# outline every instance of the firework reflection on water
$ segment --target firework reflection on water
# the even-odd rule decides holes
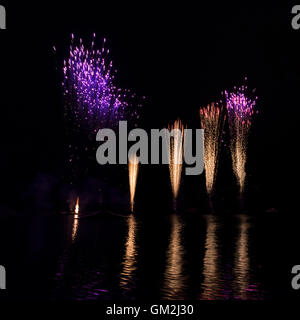
[[[137,268],[136,263],[137,265],[137,260],[136,237],[137,225],[136,220],[133,214],[131,214],[128,219],[128,231],[127,238],[125,246],[125,253],[122,264],[122,270],[120,274],[120,287],[126,292],[135,286],[134,284],[135,276],[135,272]]]
[[[166,269],[164,273],[164,280],[162,290],[163,299],[172,300],[181,300],[185,298],[187,286],[187,276],[186,276],[183,264],[184,264],[184,255],[185,249],[182,242],[183,232],[183,224],[181,218],[176,214],[171,215],[171,233],[168,247],[167,252]]]
[[[220,249],[219,232],[220,224],[217,217],[210,215],[206,217],[207,227],[205,243],[205,253],[203,263],[203,282],[201,285],[201,291],[202,291],[200,299],[207,300],[213,300],[224,299],[224,285],[222,282],[220,269]]]
[[[74,212],[74,217],[72,231],[72,242],[74,242],[77,236],[79,216],[79,196],[78,198],[77,196],[76,201]]]

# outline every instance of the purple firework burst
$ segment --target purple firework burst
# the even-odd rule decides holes
[[[92,39],[90,46],[84,46],[82,39],[76,40],[72,33],[68,59],[64,59],[63,68],[63,80],[62,84],[65,101],[65,110],[64,115],[67,127],[68,143],[68,160],[75,175],[79,175],[81,168],[87,167],[85,162],[89,158],[94,160],[95,143],[95,139],[97,131],[102,128],[115,128],[120,120],[128,120],[132,125],[136,125],[141,105],[141,99],[128,89],[121,89],[117,87],[115,76],[117,71],[113,68],[113,64],[109,56],[109,49],[106,49],[106,39],[104,39],[101,49],[97,49],[95,44],[96,36],[94,33]],[[90,151],[90,155],[85,153]]]
[[[115,85],[115,78],[116,70],[113,69],[113,65],[109,55],[109,49],[105,48],[106,39],[103,40],[103,44],[100,50],[95,48],[95,34],[93,34],[92,42],[89,48],[85,47],[81,38],[78,44],[75,44],[74,35],[72,37],[68,59],[64,61],[63,71],[64,75],[63,87],[66,100],[66,116],[79,128],[88,130],[90,134],[94,134],[100,127],[111,127],[115,125],[117,121],[130,118],[138,118],[138,108],[141,104],[132,105],[136,95],[129,90],[122,90]]]
[[[256,105],[257,97],[254,98],[254,99],[247,97],[246,93],[247,89],[247,86],[243,86],[239,88],[234,87],[235,91],[231,92],[225,91],[225,95],[227,108],[229,116],[232,120],[237,120],[241,122],[241,124],[247,126],[245,127],[250,127],[255,105]]]

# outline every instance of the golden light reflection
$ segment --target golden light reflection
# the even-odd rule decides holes
[[[176,215],[172,215],[171,219],[172,227],[169,245],[167,253],[167,262],[166,269],[164,275],[164,280],[163,287],[162,291],[164,299],[176,300],[185,299],[186,280],[187,281],[186,277],[183,273],[183,260],[184,248],[182,244],[182,230],[183,228],[181,219]]]
[[[72,241],[74,242],[76,238],[77,234],[78,227],[79,207],[79,197],[77,197],[74,211],[74,217],[72,231]]]
[[[125,246],[125,253],[122,264],[123,268],[120,274],[120,284],[121,288],[125,289],[129,289],[134,279],[134,274],[136,270],[137,257],[136,240],[136,232],[137,226],[136,221],[134,215],[131,214],[128,219],[128,231],[127,240]]]
[[[218,260],[219,258],[219,243],[217,235],[219,225],[216,216],[207,216],[207,230],[205,244],[205,250],[203,270],[203,278],[201,299],[206,300],[213,300],[224,299],[222,282],[220,277],[219,264]]]
[[[74,242],[77,236],[78,227],[79,221],[79,219],[75,218],[75,215],[74,217],[72,231],[72,242]]]
[[[234,268],[234,282],[233,286],[234,292],[235,297],[242,299],[248,299],[247,290],[249,286],[249,274],[250,270],[248,248],[250,223],[247,216],[241,216],[239,226],[239,232],[236,243],[235,265]]]

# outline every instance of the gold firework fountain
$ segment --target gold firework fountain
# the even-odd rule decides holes
[[[75,207],[74,214],[74,218],[77,219],[78,219],[79,211],[79,197],[77,197]]]
[[[129,167],[129,178],[130,196],[130,206],[131,212],[133,212],[134,206],[134,202],[136,187],[137,178],[138,174],[139,164],[139,160],[137,156],[135,155],[130,157],[128,165]]]
[[[218,161],[220,146],[220,139],[224,121],[220,107],[213,103],[205,107],[200,109],[200,116],[201,126],[204,130],[204,162],[205,168],[206,188],[209,196],[210,202],[211,205],[211,198],[214,188],[216,177]]]
[[[184,131],[184,127],[181,120],[176,120],[174,124],[168,126],[168,129],[171,133],[173,130],[173,134],[170,138],[169,143],[168,147],[169,157],[169,170],[172,190],[173,196],[173,201],[174,209],[176,209],[176,202],[178,195],[181,179],[182,168],[183,154],[183,149],[184,137],[183,133]]]
[[[227,105],[228,114],[228,118],[230,133],[230,149],[231,153],[233,170],[237,180],[239,188],[241,198],[244,191],[246,175],[246,171],[245,169],[247,157],[247,150],[248,138],[250,130],[252,119],[254,112],[254,108],[256,104],[257,96],[253,100],[246,96],[245,91],[246,93],[247,87],[243,86],[240,88],[235,88],[235,92],[225,92],[225,96]]]

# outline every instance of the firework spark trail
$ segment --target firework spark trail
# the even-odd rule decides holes
[[[200,116],[201,126],[204,130],[204,160],[205,166],[206,186],[209,197],[212,194],[215,182],[217,170],[218,160],[220,145],[220,139],[223,126],[224,120],[220,107],[212,103],[212,104],[200,109]]]
[[[133,212],[134,206],[134,201],[136,188],[137,176],[138,176],[139,160],[137,156],[135,155],[133,156],[131,156],[128,163],[129,171],[129,178],[130,196],[130,207],[132,212]]]
[[[171,142],[168,146],[169,158],[169,170],[174,202],[177,199],[181,180],[182,167],[183,153],[183,149],[184,137],[183,133],[184,131],[184,127],[181,120],[176,120],[174,125],[168,125],[168,129],[171,133],[173,129],[173,133],[175,134],[166,140]]]
[[[252,118],[254,113],[254,108],[256,104],[257,96],[253,99],[246,96],[247,86],[243,86],[239,88],[233,88],[236,90],[233,92],[229,92],[225,91],[225,95],[228,113],[229,120],[229,126],[231,138],[230,141],[230,148],[231,152],[233,169],[239,185],[240,190],[240,194],[242,194],[244,190],[245,181],[246,175],[245,166],[247,158],[247,149],[248,137],[251,125]]]

